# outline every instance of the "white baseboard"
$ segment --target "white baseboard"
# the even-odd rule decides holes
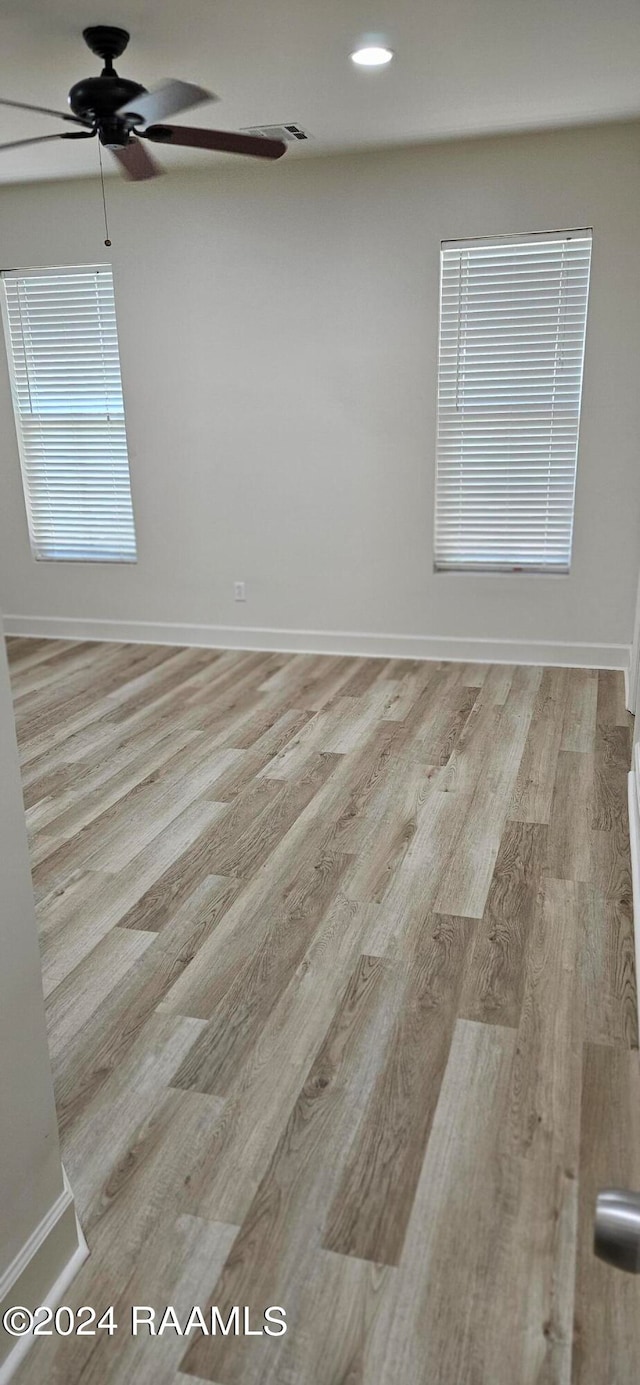
[[[629,670],[630,646],[619,644],[578,643],[549,641],[503,640],[439,636],[238,627],[233,626],[6,615],[4,619],[5,635],[29,637],[161,644],[272,652],[321,654],[492,663],[551,665]]]
[[[0,1278],[0,1319],[7,1308],[19,1305],[34,1311],[39,1305],[58,1306],[72,1280],[88,1256],[89,1250],[76,1214],[73,1195],[63,1168],[64,1185],[63,1190]],[[4,1357],[0,1357],[0,1385],[8,1384],[34,1340],[32,1333],[19,1338]]]
[[[634,747],[633,768],[628,777],[628,802],[631,858],[636,971],[636,976],[640,978],[640,744]],[[638,1017],[640,1026],[640,989],[638,995]]]

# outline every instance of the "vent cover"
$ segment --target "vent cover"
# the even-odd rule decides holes
[[[246,127],[241,131],[243,133],[275,139],[290,143],[309,140],[309,136],[298,123],[292,123],[266,125],[254,127]]]

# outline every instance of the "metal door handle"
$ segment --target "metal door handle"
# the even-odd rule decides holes
[[[616,1267],[631,1273],[640,1273],[640,1193],[622,1189],[605,1189],[598,1194],[594,1222],[594,1252],[599,1258]]]

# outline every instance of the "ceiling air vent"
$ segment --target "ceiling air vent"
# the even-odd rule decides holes
[[[246,127],[241,131],[243,133],[275,139],[290,143],[309,140],[309,135],[296,123],[266,125],[253,127]]]

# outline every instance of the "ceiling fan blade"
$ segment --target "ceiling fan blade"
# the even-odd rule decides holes
[[[154,125],[143,131],[144,137],[156,142],[176,146],[193,147],[222,152],[236,153],[275,160],[285,154],[287,147],[284,142],[260,136],[248,135],[234,132],[179,126]]]
[[[110,151],[117,160],[125,177],[138,181],[150,179],[160,175],[163,171],[143,146],[136,140],[131,140],[125,147],[111,147]]]
[[[39,106],[11,100],[0,98],[0,105],[12,108],[35,112],[47,115],[80,125],[91,125],[91,121],[81,119],[67,112],[63,112]]]
[[[198,86],[177,80],[170,79],[154,89],[134,98],[118,109],[117,116],[127,116],[131,119],[136,118],[136,123],[156,122],[201,103],[219,100],[215,95]]]
[[[63,139],[76,138],[92,138],[92,132],[74,132],[73,134],[59,133],[45,136],[26,138],[0,144],[0,152],[5,150],[52,141]]]

